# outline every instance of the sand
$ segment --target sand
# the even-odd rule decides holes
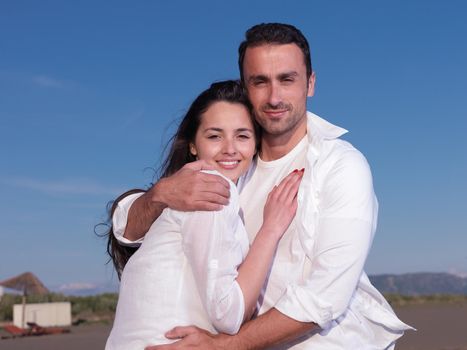
[[[396,312],[401,319],[419,330],[416,332],[407,332],[397,345],[395,350],[467,350],[467,304],[433,304],[429,305],[413,305],[395,308]],[[52,350],[56,349],[77,350],[102,350],[111,327],[110,325],[97,324],[74,326],[69,334],[53,335],[0,340],[0,349],[17,350]]]
[[[93,324],[89,325],[71,326],[71,332],[66,334],[33,336],[11,339],[4,339],[0,340],[0,350],[53,350],[57,349],[72,350],[100,350],[104,349],[106,339],[109,333],[110,333],[111,325],[98,324]],[[2,336],[6,333],[2,332]]]
[[[433,304],[429,305],[412,305],[395,308],[397,315],[405,322],[416,328],[417,332],[408,331],[397,344],[396,350],[467,350],[467,304]]]

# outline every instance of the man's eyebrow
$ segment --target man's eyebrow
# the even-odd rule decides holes
[[[247,82],[249,83],[257,81],[268,81],[271,79],[265,75],[261,74],[258,75],[253,75],[248,78]],[[280,80],[288,78],[296,77],[299,75],[298,72],[294,71],[290,71],[286,72],[280,73],[276,77]]]
[[[270,79],[266,76],[261,74],[259,75],[253,75],[248,78],[248,83],[250,83],[256,81],[266,81]]]
[[[278,75],[278,78],[281,79],[295,77],[299,76],[297,75],[299,74],[295,71],[291,71],[289,72],[285,72]]]

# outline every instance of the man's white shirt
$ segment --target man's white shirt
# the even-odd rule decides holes
[[[371,172],[364,156],[347,142],[338,138],[346,131],[309,112],[307,134],[291,152],[279,159],[265,163],[259,157],[239,183],[241,214],[251,243],[261,226],[265,201],[270,190],[294,169],[306,168],[298,194],[299,206],[296,216],[279,244],[265,289],[259,302],[261,314],[273,307],[297,321],[318,323],[322,332],[276,348],[311,349],[389,349],[404,331],[411,328],[398,319],[380,293],[372,286],[363,270],[363,266],[370,248],[376,227],[378,205],[373,190]],[[123,236],[127,212],[133,200],[129,199],[122,202],[114,217],[114,228],[117,238]]]

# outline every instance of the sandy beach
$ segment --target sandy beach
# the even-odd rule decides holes
[[[405,322],[416,328],[417,332],[411,331],[406,333],[397,344],[396,349],[399,350],[467,350],[467,304],[456,304],[434,304],[412,305],[395,308],[397,315]]]
[[[396,346],[396,350],[467,350],[467,304],[427,304],[423,305],[410,305],[394,309],[402,320],[418,329],[417,332],[407,332]],[[73,350],[100,350],[104,348],[106,339],[112,325],[98,324],[89,324],[72,327],[70,334],[53,335],[0,340],[0,349],[17,350],[25,350],[29,349],[40,350],[62,349]],[[7,335],[3,330],[0,335]]]
[[[23,337],[24,338],[4,339],[0,340],[0,350],[53,350],[57,349],[76,350],[100,350],[104,349],[106,339],[111,329],[111,325],[101,324],[89,324],[87,325],[73,326],[70,333],[65,334]],[[8,334],[2,330],[1,333],[2,336]]]

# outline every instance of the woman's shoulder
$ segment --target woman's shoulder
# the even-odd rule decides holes
[[[229,203],[224,206],[221,210],[212,213],[212,214],[226,217],[230,217],[231,219],[235,219],[238,215],[240,209],[239,200],[239,193],[236,184],[230,179],[218,171],[216,170],[200,170],[203,172],[219,176],[226,180],[229,184],[230,188],[230,192]]]
[[[233,203],[238,203],[238,190],[236,184],[230,179],[218,171],[216,170],[201,170],[202,172],[219,176],[226,180],[229,183],[230,187],[230,198],[229,205],[233,201],[235,202]]]
[[[207,217],[223,217],[226,219],[230,217],[234,218],[238,216],[239,210],[239,195],[238,190],[234,182],[219,172],[215,170],[201,170],[202,172],[222,177],[224,179],[229,183],[230,189],[230,194],[229,203],[224,206],[221,210],[215,211],[180,211],[172,209],[166,208],[163,213],[173,220],[180,224],[182,224],[186,219],[196,217],[198,218],[203,217],[207,220]]]

